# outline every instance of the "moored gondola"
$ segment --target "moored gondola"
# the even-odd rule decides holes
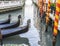
[[[18,27],[20,25],[20,21],[21,15],[18,16],[18,21],[13,23],[8,24],[0,25],[0,29],[4,29],[13,28]]]
[[[22,27],[17,27],[15,28],[2,30],[0,28],[0,41],[1,45],[0,43],[1,46],[3,45],[3,42],[4,38],[5,38],[16,35],[24,33],[28,31],[29,30],[30,20],[30,18],[27,22],[27,25]]]
[[[29,30],[30,20],[30,18],[27,22],[27,25],[22,27],[17,27],[15,28],[2,30],[0,31],[3,39],[8,37],[20,34],[27,32]]]
[[[11,15],[9,15],[7,20],[1,21],[0,20],[0,25],[5,24],[6,24],[10,23],[11,17]]]

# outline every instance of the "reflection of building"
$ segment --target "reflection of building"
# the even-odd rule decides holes
[[[34,3],[34,10],[35,8],[34,13],[34,24],[37,29],[40,29],[40,21],[39,10],[36,4],[38,3],[33,1]]]
[[[35,23],[34,24],[37,29],[40,29],[40,21],[39,12],[38,8],[34,5],[34,10],[35,8],[34,13],[34,21]]]

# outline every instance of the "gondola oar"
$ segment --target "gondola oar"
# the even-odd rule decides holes
[[[20,21],[21,15],[18,16],[18,21],[13,23],[8,24],[0,25],[0,29],[4,29],[13,28],[18,27],[20,25]]]
[[[9,15],[7,20],[1,21],[0,20],[0,25],[5,24],[6,24],[10,23],[11,17],[11,15]]]

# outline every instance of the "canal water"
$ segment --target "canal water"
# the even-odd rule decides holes
[[[41,30],[37,30],[37,29],[34,25],[34,11],[33,13],[34,9],[33,5],[32,0],[26,0],[25,4],[24,13],[23,25],[26,25],[27,20],[30,19],[31,21],[30,28],[29,26],[29,31],[23,34],[16,35],[5,39],[3,41],[3,46],[41,46],[39,44],[40,38],[39,31]],[[13,15],[11,17],[11,22],[13,22],[17,21],[18,14],[19,15],[23,15],[23,14],[22,10],[15,10],[17,11],[13,11],[2,14],[0,14],[0,20],[7,19],[9,14]]]

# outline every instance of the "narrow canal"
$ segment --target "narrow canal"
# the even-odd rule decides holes
[[[31,19],[31,23],[30,26],[29,31],[23,34],[18,35],[7,38],[3,40],[4,46],[41,46],[37,43],[40,41],[40,37],[39,32],[41,30],[37,30],[37,29],[34,25],[34,11],[33,13],[34,9],[33,5],[32,0],[26,0],[25,5],[24,12],[23,14],[22,10],[18,10],[9,12],[2,14],[0,14],[0,19],[3,20],[2,18],[6,19],[7,17],[8,19],[8,15],[11,14],[12,15],[11,19],[12,21],[11,22],[17,21],[17,16],[19,15],[23,15],[24,14],[23,26],[24,25],[25,25],[28,19]]]
[[[32,4],[31,0],[27,0],[26,2],[25,9],[25,17],[24,22],[26,22],[26,20],[31,19],[31,24],[28,32],[24,34],[20,35],[26,37],[30,40],[29,41],[30,45],[33,46],[39,46],[38,43],[39,40],[40,42],[39,32],[38,34],[39,30],[36,29],[34,25],[34,11],[33,2]],[[30,3],[30,4],[27,3],[31,2]],[[28,4],[28,5],[27,6],[27,4]]]

